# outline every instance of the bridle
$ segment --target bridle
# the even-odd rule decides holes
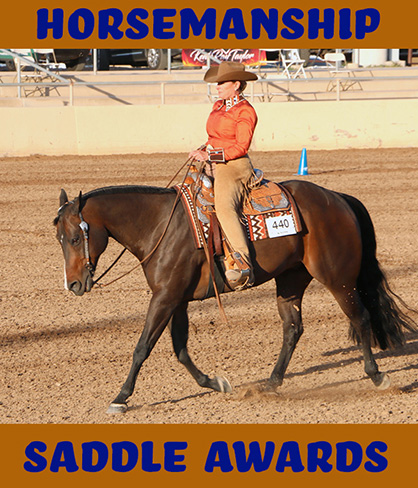
[[[109,285],[129,274],[149,259],[154,253],[162,241],[167,231],[177,205],[180,199],[180,192],[178,192],[165,228],[161,236],[154,247],[149,254],[145,257],[132,269],[106,284],[99,284],[100,287],[104,287]],[[85,266],[89,273],[91,278],[93,278],[95,270],[95,266],[91,263],[89,249],[89,225],[84,219],[80,210],[79,214],[80,222],[79,226],[83,234],[83,239],[84,257],[86,261]],[[92,286],[96,285],[116,264],[125,252],[128,249],[124,248],[119,255],[114,261],[97,279],[92,282]],[[170,185],[178,174],[187,164],[191,165],[193,163],[190,157],[177,172],[166,187]],[[183,179],[182,185],[183,185],[187,175],[187,172]]]
[[[89,244],[89,225],[84,219],[81,212],[79,212],[80,223],[79,226],[82,231],[83,235],[83,241],[84,257],[86,261],[85,268],[87,269],[92,280],[92,286],[96,285],[113,267],[119,260],[127,249],[125,247],[122,251],[112,264],[99,276],[99,278],[93,281],[95,271],[95,267],[92,263],[90,259]],[[101,286],[107,286],[105,285],[98,285]]]
[[[79,217],[81,221],[79,225],[80,229],[82,230],[83,236],[83,242],[84,256],[86,260],[85,266],[89,272],[91,277],[92,278],[93,278],[95,270],[95,266],[91,263],[89,249],[89,226],[85,220],[84,220],[81,212],[79,212]]]
[[[83,234],[83,241],[84,257],[86,261],[85,266],[89,273],[91,278],[93,279],[95,270],[95,266],[91,263],[89,249],[89,233],[88,235],[89,225],[83,218],[81,212],[79,212],[79,217],[81,221],[79,226]],[[180,198],[180,193],[178,193],[165,228],[161,236],[154,247],[148,255],[144,258],[133,268],[119,277],[104,285],[100,284],[98,285],[102,287],[107,286],[129,274],[140,266],[152,256],[162,241],[166,233],[174,213],[174,211]],[[92,282],[92,286],[96,285],[113,267],[119,260],[128,248],[124,248],[115,260],[97,279]]]
[[[84,256],[86,261],[85,266],[92,280],[92,287],[108,273],[119,260],[128,248],[124,248],[115,260],[99,277],[99,278],[93,281],[95,267],[91,262],[89,248],[89,225],[84,219],[80,210],[79,214],[80,222],[79,226],[83,234],[83,240]],[[177,192],[176,198],[168,219],[166,226],[161,236],[154,247],[148,255],[144,258],[133,268],[119,277],[104,285],[100,284],[101,287],[107,286],[117,281],[132,272],[149,259],[154,253],[162,241],[166,233],[174,213],[176,206],[180,199],[180,192]],[[213,279],[216,297],[221,316],[226,324],[228,321],[225,312],[223,308],[214,278],[214,272],[212,278]],[[193,162],[193,158],[189,158],[175,175],[167,186],[169,186],[180,171],[187,163],[189,168]],[[210,264],[210,261],[207,246],[204,246],[206,257]],[[182,187],[184,185],[187,175],[187,171],[181,184]],[[202,163],[199,173],[200,174],[204,168]],[[204,236],[201,240],[205,243]]]
[[[180,192],[178,192],[165,228],[161,236],[154,247],[148,255],[144,258],[132,269],[106,284],[99,284],[100,287],[104,287],[109,285],[129,274],[149,259],[154,253],[162,241],[167,231],[177,205],[180,199]],[[84,255],[86,262],[85,266],[89,273],[91,278],[93,279],[95,270],[95,266],[91,263],[89,249],[89,225],[83,218],[81,211],[79,213],[80,222],[79,226],[83,234],[83,239]],[[93,281],[92,286],[96,285],[115,265],[123,255],[127,249],[125,247],[115,260],[97,279]],[[185,163],[181,167],[166,186],[168,188],[180,172],[187,164],[189,168],[193,162],[193,159],[189,157]],[[183,187],[187,174],[187,170],[186,173],[181,184]],[[204,145],[198,149],[203,149]]]

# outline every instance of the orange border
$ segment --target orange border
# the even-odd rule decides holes
[[[418,427],[414,425],[0,425],[0,465],[3,485],[55,487],[58,482],[60,487],[88,486],[99,483],[103,486],[113,486],[119,482],[139,484],[166,483],[173,487],[190,485],[228,487],[233,483],[248,485],[273,483],[278,484],[290,482],[293,486],[350,487],[354,484],[372,483],[376,486],[386,487],[405,479],[416,480],[417,435]],[[233,442],[241,441],[247,444],[256,440],[261,445],[272,440],[277,446],[286,441],[298,441],[304,460],[308,443],[320,440],[328,442],[332,445],[349,440],[359,443],[364,448],[375,440],[386,442],[388,466],[382,473],[368,473],[361,468],[352,473],[340,473],[334,470],[329,473],[287,472],[278,474],[274,468],[262,473],[217,472],[210,474],[205,472],[203,466],[211,443],[222,439],[231,447]],[[64,440],[73,442],[77,459],[81,458],[81,443],[96,440],[109,444],[125,440],[140,444],[145,441],[154,441],[157,456],[162,456],[163,443],[175,440],[188,442],[186,464],[188,469],[183,473],[143,473],[140,468],[124,474],[114,472],[108,467],[96,474],[80,471],[71,474],[61,470],[57,473],[45,472],[34,474],[24,471],[25,449],[34,440],[41,440],[48,445],[47,456],[51,456],[56,443]],[[36,47],[137,47],[139,42],[99,41],[93,38],[86,41],[76,41],[67,37],[59,41],[37,41],[35,20],[39,3],[23,3],[3,2],[2,9],[3,24],[0,33],[0,45],[13,48]],[[367,6],[379,9],[384,20],[376,34],[361,41],[338,42],[334,39],[320,41],[321,47],[382,48],[411,47],[418,44],[416,24],[418,3],[404,2],[394,8],[393,2],[372,0]],[[219,47],[226,44],[230,47],[311,47],[317,46],[303,38],[292,43],[263,40],[232,42],[200,40],[199,47]],[[71,1],[44,0],[41,6],[46,8],[61,7],[68,11],[83,7],[97,10],[115,6],[113,1]],[[143,1],[139,4],[144,8],[193,8],[195,1]],[[354,10],[364,8],[364,1],[319,1],[314,3],[317,8],[350,8]],[[161,41],[147,39],[140,47],[196,47],[197,42]],[[280,9],[294,7],[307,9],[312,7],[312,1],[280,2]],[[236,7],[243,2],[227,2],[213,1],[211,6],[222,12],[229,7]],[[123,10],[138,6],[136,2],[119,0],[118,7]],[[257,2],[259,8],[278,8],[278,2]]]

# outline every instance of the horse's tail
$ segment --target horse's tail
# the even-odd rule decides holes
[[[415,312],[405,304],[403,300],[391,290],[385,275],[380,266],[376,256],[376,238],[373,223],[367,210],[361,202],[352,196],[340,194],[349,205],[355,214],[361,230],[362,246],[362,258],[360,274],[357,280],[358,291],[363,304],[369,312],[371,324],[372,344],[379,345],[382,350],[404,344],[404,329],[411,331],[417,331],[416,323],[405,313],[401,309],[398,303],[407,310]],[[359,343],[359,338],[351,326],[350,336]]]

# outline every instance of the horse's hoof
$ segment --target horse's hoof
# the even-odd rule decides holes
[[[388,375],[385,373],[383,373],[382,380],[379,385],[376,386],[377,389],[382,391],[388,389],[391,385],[391,381],[389,375]]]
[[[218,391],[222,392],[223,393],[231,393],[232,391],[232,387],[230,383],[226,378],[218,376],[217,376],[214,378],[219,388]]]
[[[108,414],[121,414],[126,413],[126,412],[128,408],[126,404],[123,404],[111,403],[106,412]]]
[[[263,391],[269,393],[276,393],[277,388],[281,386],[283,382],[282,378],[278,380],[272,380],[270,379],[266,381],[262,383],[261,382],[260,389]]]

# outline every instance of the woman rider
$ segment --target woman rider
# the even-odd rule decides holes
[[[236,289],[250,286],[254,283],[254,278],[245,229],[240,220],[243,198],[246,187],[253,174],[253,167],[247,153],[251,142],[257,121],[257,116],[254,109],[242,94],[248,81],[257,79],[257,75],[246,71],[243,64],[235,62],[224,61],[219,66],[211,67],[203,77],[206,82],[217,83],[217,90],[219,98],[215,103],[207,121],[206,129],[208,134],[208,139],[204,149],[192,151],[188,156],[198,161],[207,161],[211,168],[215,167],[215,179],[214,184],[215,206],[218,219],[233,252],[232,256],[235,262],[233,269],[228,269],[225,274],[231,288]]]

